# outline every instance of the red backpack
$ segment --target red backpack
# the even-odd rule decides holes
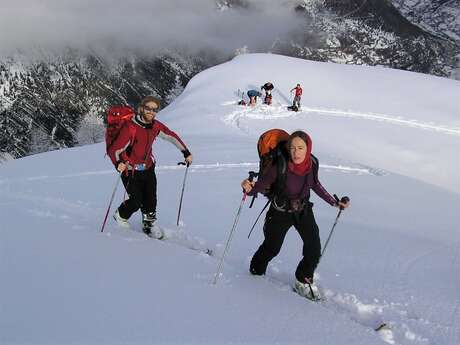
[[[105,135],[106,147],[107,153],[109,149],[118,136],[121,129],[126,122],[131,120],[135,114],[134,110],[131,106],[125,105],[116,105],[109,108],[107,112],[107,126]]]

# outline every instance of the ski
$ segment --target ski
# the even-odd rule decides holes
[[[213,256],[215,252],[211,249],[206,247],[202,248],[195,246],[192,244],[187,243],[183,240],[174,236],[174,232],[168,234],[165,230],[155,224],[152,228],[150,233],[147,233],[143,228],[143,232],[148,238],[168,242],[192,250],[199,253],[205,254],[209,256]]]
[[[377,332],[384,330],[389,330],[391,329],[389,325],[386,323],[385,322],[381,323],[378,327],[377,326],[374,330]]]
[[[300,294],[296,291],[295,287],[290,284],[288,284],[290,288],[289,290],[297,296],[299,296],[310,303],[310,302],[317,303],[323,306],[328,309],[341,310],[340,304],[335,301],[334,302],[334,298],[328,299],[322,289],[318,287],[318,292],[320,292],[316,295],[321,297],[317,298],[313,298],[313,299],[306,295]],[[386,331],[391,331],[391,326],[386,322],[382,320],[378,320],[374,325],[371,325],[359,322],[358,323],[367,328],[371,329],[377,333],[383,333]],[[271,276],[264,276],[260,278],[262,278],[270,283],[283,288],[288,285],[275,277]],[[337,308],[338,305],[340,308]]]
[[[308,300],[312,302],[319,302],[324,301],[324,299],[320,297],[316,296],[312,297],[300,295],[293,286],[292,290],[295,294]]]
[[[298,293],[295,288],[292,288],[292,292],[293,292],[297,295],[306,299],[312,302],[321,302],[325,300],[321,297],[314,296],[316,297],[314,297],[304,296]]]

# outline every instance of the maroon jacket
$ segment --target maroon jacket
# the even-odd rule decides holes
[[[161,138],[169,141],[175,145],[184,155],[185,157],[191,154],[179,136],[159,121],[155,120],[151,124],[147,124],[141,121],[138,114],[132,120],[127,122],[122,128],[117,138],[111,145],[107,153],[115,166],[121,162],[128,163],[131,169],[136,164],[145,164],[146,169],[150,168],[154,163],[154,159],[152,151],[152,145],[158,135]]]
[[[299,199],[304,199],[309,200],[310,196],[310,188],[321,198],[332,206],[336,206],[336,201],[334,197],[329,194],[321,184],[318,179],[316,169],[312,168],[308,174],[304,176],[300,176],[293,173],[287,169],[286,176],[285,196],[290,200]],[[254,188],[247,194],[251,196],[266,191],[276,181],[277,175],[277,168],[275,164],[268,169],[266,174],[261,176],[255,184]]]

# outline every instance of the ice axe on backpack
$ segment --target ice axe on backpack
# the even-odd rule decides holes
[[[242,208],[247,196],[247,192],[243,191],[243,196],[239,207],[236,216],[231,230],[228,238],[226,244],[225,248],[219,263],[217,271],[214,277],[213,283],[214,285],[216,284],[221,272],[223,262],[226,255],[235,230],[241,213]],[[250,170],[248,179],[251,183],[256,175],[258,174]]]
[[[179,206],[177,218],[177,226],[179,226],[179,222],[180,218],[182,204],[184,192],[187,175],[190,164],[189,163],[181,162],[180,162],[176,164],[179,165],[186,165],[186,167],[183,181],[181,193]]]
[[[338,220],[343,210],[343,207],[340,207],[340,208],[334,223],[328,237],[322,250],[320,258],[324,255],[326,249],[329,242],[331,238],[336,225],[337,225]],[[340,202],[344,203],[348,203],[350,201],[349,197],[345,196],[340,199],[338,197],[335,193],[334,196],[335,200],[336,199],[337,204]]]

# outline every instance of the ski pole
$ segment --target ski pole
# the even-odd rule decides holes
[[[228,238],[226,244],[225,248],[219,263],[217,271],[214,277],[213,283],[214,285],[216,284],[221,271],[224,259],[226,255],[236,227],[241,213],[242,208],[247,196],[247,194],[244,190],[242,199],[235,218],[233,225]],[[254,173],[250,171],[248,180],[252,182],[253,178],[254,178]]]
[[[340,208],[334,223],[327,239],[323,249],[321,253],[321,257],[320,258],[323,256],[329,242],[332,236],[334,230],[342,211],[343,211],[343,207],[341,205]],[[345,203],[347,203],[351,200],[346,196],[345,196],[340,199],[340,202]],[[334,194],[335,199],[339,202],[339,198]]]
[[[105,216],[101,229],[101,232],[103,232],[108,216],[116,191],[117,190],[122,172],[120,172],[117,176],[116,183],[111,196],[110,200]]]
[[[256,219],[256,220],[251,229],[248,235],[248,239],[249,239],[251,234],[257,223],[260,217],[269,204],[270,202],[270,200],[268,200],[264,207]]]
[[[180,162],[176,164],[179,165],[186,165],[186,167],[183,182],[182,189],[181,193],[179,206],[177,220],[177,226],[179,226],[179,222],[180,218],[182,204],[184,192],[186,180],[187,175],[189,166],[190,164],[188,163]]]
[[[255,194],[252,198],[249,208],[253,208],[252,207],[254,203],[256,198],[257,198],[257,194]],[[256,173],[252,171],[249,173],[254,177],[258,177],[259,175],[259,173]]]

